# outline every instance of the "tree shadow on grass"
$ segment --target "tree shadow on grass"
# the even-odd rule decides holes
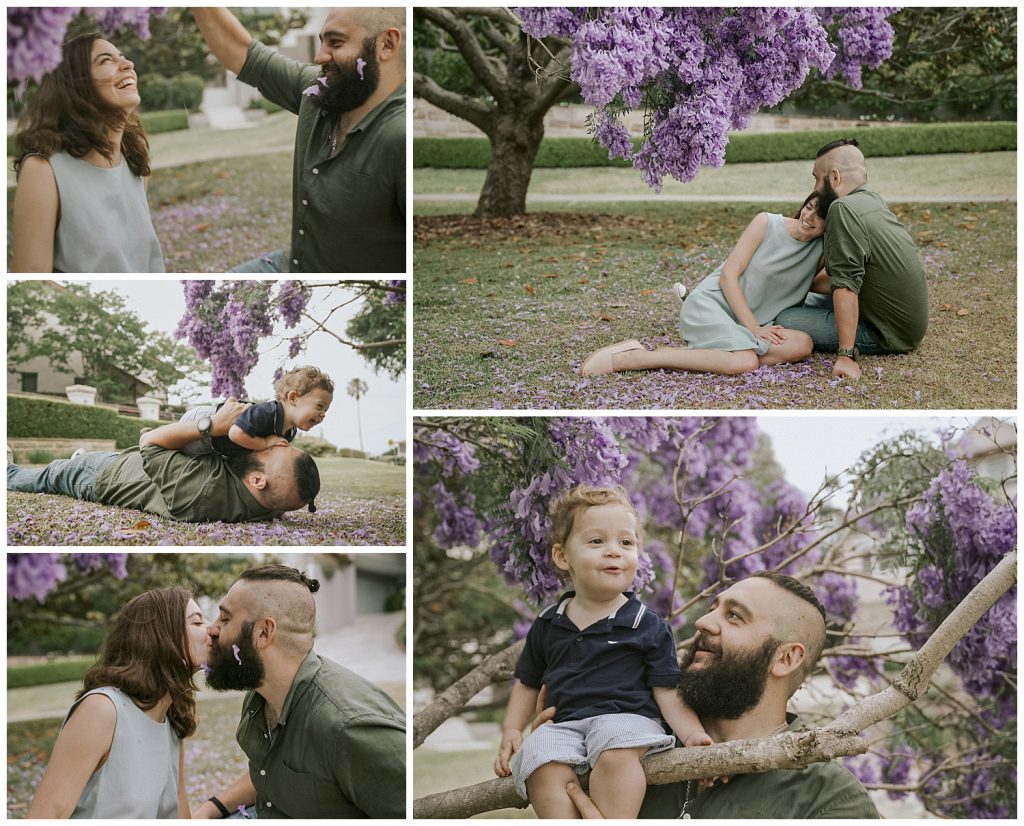
[[[299,546],[397,546],[405,544],[405,506],[403,497],[388,497],[374,500],[353,498],[327,492],[317,498],[317,512],[295,511],[272,521],[244,523],[192,523],[178,522],[135,510],[111,507],[55,495],[19,493],[8,491],[8,542],[10,546],[45,545],[70,546],[241,546],[264,545]]]

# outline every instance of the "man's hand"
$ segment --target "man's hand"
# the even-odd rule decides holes
[[[237,401],[234,397],[229,397],[223,405],[211,418],[211,435],[218,436],[227,435],[231,427],[249,404]]]
[[[604,819],[604,816],[593,802],[577,783],[570,781],[566,787],[566,792],[577,809],[583,819]]]
[[[832,376],[839,378],[846,378],[852,380],[859,380],[861,377],[861,370],[856,361],[849,357],[845,356],[838,356],[835,361],[832,370]]]
[[[511,772],[509,763],[513,755],[521,748],[523,740],[522,733],[515,730],[508,730],[503,732],[502,740],[498,756],[495,761],[493,766],[495,774],[499,777],[506,777],[511,776]]]

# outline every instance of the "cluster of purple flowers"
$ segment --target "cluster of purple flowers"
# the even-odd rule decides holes
[[[893,31],[887,20],[895,8],[839,8],[582,7],[574,8],[516,8],[524,32],[536,38],[554,36],[572,39],[571,77],[580,87],[585,100],[598,109],[592,122],[596,140],[614,157],[630,158],[647,184],[659,191],[666,174],[684,182],[694,179],[701,166],[722,166],[729,129],[743,129],[760,107],[778,104],[803,83],[812,67],[828,77],[842,75],[850,85],[860,88],[862,67],[877,67],[891,55]],[[630,132],[618,119],[624,111],[644,106],[647,124],[640,149],[634,153]]]
[[[177,337],[188,340],[201,358],[209,360],[212,370],[211,390],[215,396],[245,396],[245,380],[259,359],[258,345],[261,339],[273,334],[275,321],[278,317],[290,329],[300,321],[310,297],[310,288],[300,281],[282,281],[274,295],[274,282],[186,280],[182,282],[186,307],[176,331]],[[294,358],[301,350],[305,338],[297,336],[289,340],[288,358]]]
[[[22,601],[34,596],[40,603],[69,575],[60,553],[7,553],[8,597]],[[122,579],[127,576],[127,553],[85,553],[63,555],[82,573],[107,567],[115,577]]]
[[[406,281],[402,279],[395,280],[389,280],[385,282],[388,286],[403,288],[401,292],[389,290],[385,292],[384,301],[385,305],[406,305],[406,293],[404,290],[406,287]]]
[[[99,28],[107,34],[131,27],[143,40],[150,37],[149,25],[151,16],[159,16],[166,12],[164,8],[92,7],[10,7],[8,11],[8,81],[18,81],[20,94],[29,79],[40,82],[44,75],[54,70],[62,61],[62,44],[69,24],[82,11],[94,18]]]

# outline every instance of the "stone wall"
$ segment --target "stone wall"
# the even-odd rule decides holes
[[[841,130],[845,132],[855,129],[872,128],[890,124],[819,117],[799,117],[759,114],[754,116],[745,132],[765,132],[819,130]],[[483,133],[467,121],[458,118],[419,98],[414,100],[414,137],[481,137]],[[554,107],[545,115],[545,137],[588,137],[585,126],[586,117],[593,111],[592,107],[579,104],[567,104]],[[643,111],[633,111],[626,116],[625,123],[634,135],[642,134],[643,124]]]

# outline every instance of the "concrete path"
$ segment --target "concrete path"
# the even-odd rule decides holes
[[[722,202],[778,203],[792,200],[792,196],[773,196],[738,194],[734,195],[687,195],[659,194],[653,193],[647,194],[580,193],[571,195],[549,194],[527,195],[527,203],[604,203],[629,202]],[[1017,202],[1016,196],[993,195],[894,195],[886,193],[885,197],[886,203],[968,203]],[[414,201],[429,202],[478,202],[480,193],[434,193],[414,195]]]

